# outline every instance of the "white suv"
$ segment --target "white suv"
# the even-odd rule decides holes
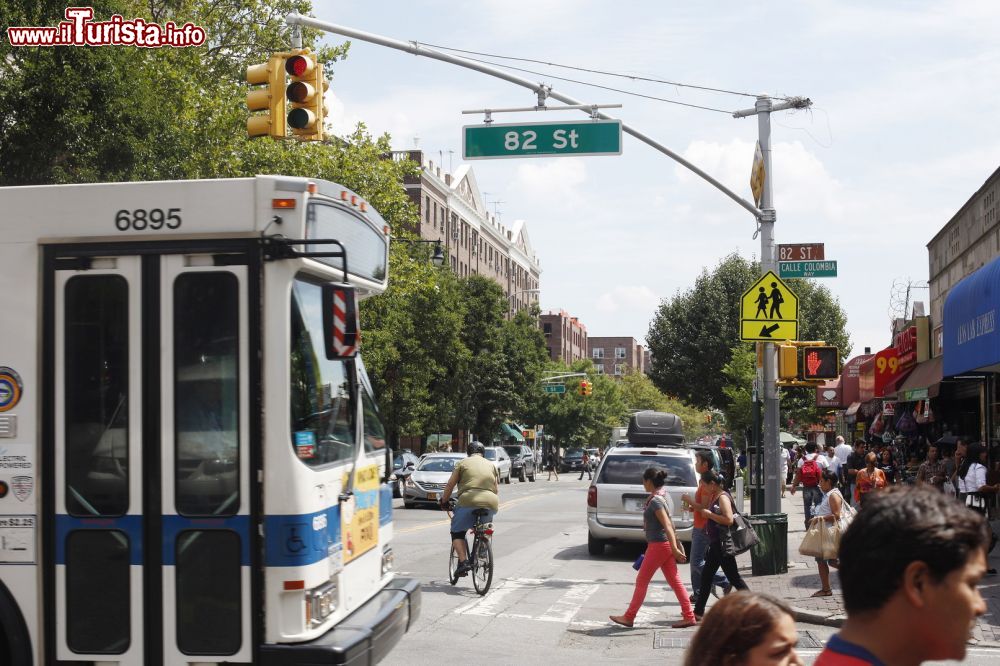
[[[686,493],[693,496],[697,487],[694,451],[681,447],[622,447],[609,450],[602,460],[587,494],[588,548],[591,555],[603,554],[605,543],[619,541],[644,542],[643,512],[648,493],[643,489],[642,481],[645,470],[652,467],[666,470],[667,504],[679,540],[690,542],[692,537],[693,515],[689,512],[678,512],[674,507],[682,507],[681,496]]]

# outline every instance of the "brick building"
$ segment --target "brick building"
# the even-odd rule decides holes
[[[587,358],[588,340],[586,327],[576,318],[561,310],[557,312],[547,312],[539,315],[539,325],[543,331],[550,358],[554,361],[560,361],[568,365],[575,361]]]
[[[404,184],[411,199],[418,206],[420,213],[419,229],[413,229],[424,240],[440,240],[449,266],[458,276],[483,275],[500,285],[511,304],[511,310],[525,309],[538,301],[541,268],[539,260],[532,247],[525,222],[518,219],[510,228],[488,212],[472,168],[462,164],[453,174],[445,172],[431,161],[426,161],[422,151],[413,150],[393,153],[393,159],[408,159],[421,165],[421,175],[406,179]]]
[[[646,349],[633,337],[589,337],[588,342],[588,356],[593,363],[599,374],[605,374],[613,376],[622,376],[631,371],[646,373]]]

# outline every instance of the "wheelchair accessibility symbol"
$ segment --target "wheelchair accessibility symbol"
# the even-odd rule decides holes
[[[287,526],[285,545],[285,550],[287,555],[296,556],[301,555],[307,548],[307,542],[302,538],[301,534],[306,528],[306,524],[294,524]]]

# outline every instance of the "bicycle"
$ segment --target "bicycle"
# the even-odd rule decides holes
[[[483,517],[489,512],[485,509],[478,509],[472,513],[476,519],[475,525],[469,530],[473,535],[473,544],[470,550],[467,537],[463,536],[466,542],[466,551],[469,555],[472,566],[471,572],[474,588],[480,596],[485,595],[488,591],[492,582],[494,565],[493,560],[492,542],[493,528],[492,523],[483,523]],[[457,573],[459,560],[453,543],[449,557],[449,580],[451,585],[456,585],[460,577]],[[450,509],[454,509],[455,501],[451,500]],[[449,518],[452,510],[448,510]]]

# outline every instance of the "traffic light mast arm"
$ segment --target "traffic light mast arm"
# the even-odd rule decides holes
[[[587,373],[563,373],[565,374],[560,374],[544,377],[540,380],[542,384],[552,382],[567,378],[574,377],[587,377]]]
[[[550,86],[523,78],[489,65],[432,49],[415,41],[406,42],[322,21],[291,12],[285,19],[288,26],[304,26],[406,52],[415,55],[431,58],[477,71],[529,89],[538,95],[542,107],[547,96],[566,104],[582,106],[581,111],[599,119],[614,120],[614,118],[600,112],[590,113],[591,106],[586,106],[580,101],[555,91]],[[626,123],[622,123],[622,130],[672,159],[708,182],[750,213],[759,221],[766,217],[765,213],[701,169],[670,149]],[[793,98],[790,102],[797,108],[806,108],[812,103],[803,98]]]

